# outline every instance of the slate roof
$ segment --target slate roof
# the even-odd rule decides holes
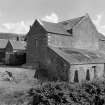
[[[46,31],[50,33],[54,33],[64,35],[72,35],[66,31],[68,30],[65,30],[62,24],[54,23],[44,21],[40,21],[41,24]]]
[[[8,41],[7,39],[0,39],[0,49],[2,49],[6,48]]]
[[[103,53],[102,53],[98,51],[89,51],[85,50],[75,49],[62,48],[52,47],[50,46],[49,48],[51,49],[57,54],[69,63],[72,64],[83,64],[98,63],[104,63],[105,62],[105,58],[104,60],[105,56]]]
[[[67,29],[72,29],[72,27],[79,23],[85,16],[81,16],[83,17],[80,17],[68,20],[57,23],[63,25],[64,28]]]
[[[9,41],[12,46],[14,50],[25,50],[26,48],[26,42],[24,41],[19,41],[13,40],[9,40]]]
[[[79,23],[83,18],[88,16],[88,14],[87,14],[84,16],[80,17],[68,20],[56,23],[47,22],[45,21],[39,20],[39,22],[47,32],[49,32],[63,35],[70,35],[68,36],[73,35],[67,31],[73,28],[72,27]]]

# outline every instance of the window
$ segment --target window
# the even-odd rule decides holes
[[[90,80],[90,76],[89,69],[87,69],[86,76],[86,80],[89,81]]]
[[[72,34],[72,29],[66,31],[71,34]]]
[[[35,46],[37,49],[38,45],[38,41],[39,40],[35,39]]]
[[[74,76],[74,82],[79,82],[78,75],[78,71],[76,69]]]
[[[94,70],[94,78],[98,77],[97,76],[96,71],[96,66],[92,66],[92,67]]]

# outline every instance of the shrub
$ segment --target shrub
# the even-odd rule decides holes
[[[103,81],[97,81],[93,82],[87,82],[80,84],[71,84],[73,85],[63,82],[52,82],[44,83],[38,87],[34,89],[31,89],[29,92],[30,96],[33,96],[33,105],[105,105],[105,82]]]

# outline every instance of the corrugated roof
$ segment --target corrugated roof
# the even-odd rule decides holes
[[[6,39],[0,39],[0,49],[2,49],[6,48],[6,46],[8,42],[8,40]]]
[[[13,48],[13,49],[18,50],[25,50],[26,48],[26,42],[24,41],[19,41],[13,40],[9,40]]]
[[[95,63],[105,63],[105,55],[103,53],[95,51],[91,51],[76,49],[71,49],[63,48],[51,47],[50,45],[50,48],[54,51],[60,56],[71,64],[80,64]]]
[[[55,23],[48,22],[44,21],[40,21],[41,25],[45,28],[43,29],[46,29],[47,33],[48,32],[59,34],[67,35],[71,35],[71,34],[67,32],[68,31],[64,29],[63,25]]]

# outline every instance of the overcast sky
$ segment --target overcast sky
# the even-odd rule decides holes
[[[84,15],[88,12],[92,20],[96,25],[98,30],[103,33],[105,34],[105,0],[0,0],[0,32],[7,32],[20,33],[24,33],[28,32],[29,28],[29,24],[30,26],[36,18],[39,18],[47,21],[56,22],[63,20],[70,19],[75,17],[79,17]]]

